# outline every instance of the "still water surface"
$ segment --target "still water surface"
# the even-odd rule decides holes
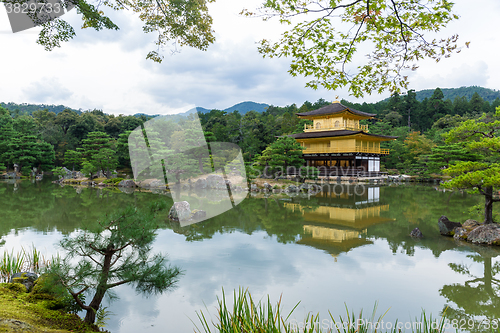
[[[196,312],[202,310],[216,317],[216,299],[221,296],[223,287],[227,294],[240,287],[248,288],[256,300],[268,295],[275,304],[282,294],[284,314],[300,301],[292,320],[300,323],[309,312],[319,313],[322,319],[328,319],[328,310],[337,317],[346,313],[345,306],[357,314],[362,309],[368,318],[377,302],[379,315],[389,309],[383,320],[387,322],[409,322],[420,316],[422,309],[438,317],[447,306],[447,313],[457,318],[500,318],[500,301],[496,274],[500,268],[497,250],[461,244],[439,235],[437,220],[443,214],[453,221],[463,221],[469,217],[468,209],[482,200],[480,196],[440,191],[431,186],[362,186],[336,185],[316,195],[280,195],[249,197],[234,209],[212,219],[183,227],[166,220],[155,241],[154,250],[169,254],[170,263],[181,267],[184,272],[176,289],[162,295],[145,298],[126,285],[114,289],[120,299],[107,305],[112,312],[107,327],[111,332],[192,332],[197,320]],[[140,206],[159,198],[173,202],[169,196],[147,192],[122,193],[119,189],[104,189],[63,187],[47,182],[33,184],[25,181],[18,183],[0,181],[0,201],[3,206],[0,227],[1,247],[10,251],[34,245],[49,257],[59,251],[55,244],[65,234],[70,234],[83,226],[94,222],[104,214],[129,204]],[[425,236],[420,240],[412,240],[407,234],[417,226]]]

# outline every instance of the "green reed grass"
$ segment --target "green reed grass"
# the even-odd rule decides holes
[[[4,250],[3,256],[0,257],[0,282],[7,282],[14,273],[25,271],[30,271],[38,274],[43,268],[50,265],[50,261],[46,260],[44,256],[39,252],[33,244],[30,249],[21,248],[21,251],[14,253],[14,251],[9,252]]]
[[[259,302],[255,303],[249,291],[240,288],[238,292],[234,291],[233,304],[232,313],[227,305],[224,290],[222,290],[222,299],[218,299],[218,323],[212,323],[216,330],[215,332],[233,333],[240,332],[254,332],[258,333],[273,332],[289,332],[285,322],[298,305],[295,306],[286,318],[283,318],[281,314],[281,296],[275,308],[273,307],[268,296],[266,303]],[[211,327],[204,313],[201,311],[197,315],[201,323],[203,331],[208,333],[212,332]],[[195,324],[196,329],[200,332],[202,331]]]
[[[380,323],[389,310],[376,319],[377,303],[375,305],[371,317],[366,319],[361,310],[358,316],[348,310],[346,304],[346,317],[340,316],[336,319],[329,311],[330,325],[326,325],[320,319],[319,314],[308,314],[301,325],[287,321],[300,302],[283,318],[282,314],[281,303],[281,295],[275,307],[267,296],[267,302],[260,301],[256,303],[249,291],[240,288],[238,292],[234,291],[232,308],[228,307],[225,294],[223,289],[221,299],[217,298],[218,305],[216,322],[209,320],[206,314],[202,311],[196,313],[201,324],[201,329],[193,322],[196,333],[255,333],[370,333],[400,333],[406,330],[399,328],[397,320],[389,330]],[[439,321],[435,320],[423,311],[419,322],[415,317],[416,325],[412,325],[411,329],[406,331],[414,333],[444,333],[446,320],[444,311]]]

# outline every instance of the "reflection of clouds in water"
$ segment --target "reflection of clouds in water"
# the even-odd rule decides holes
[[[177,289],[158,296],[147,298],[136,294],[132,286],[119,286],[115,291],[119,299],[106,306],[113,313],[108,322],[107,329],[113,332],[125,333],[142,331],[158,333],[191,331],[198,322],[196,312],[202,310],[206,313],[207,309],[214,320],[216,315],[216,296],[221,297],[221,287],[225,289],[227,298],[231,304],[233,290],[241,287],[248,288],[257,302],[268,294],[274,305],[283,294],[283,313],[287,314],[297,302],[301,302],[294,314],[295,319],[302,320],[308,312],[321,312],[321,318],[328,318],[328,309],[336,316],[345,314],[345,304],[357,314],[362,308],[367,316],[372,312],[375,301],[379,301],[377,314],[381,314],[391,307],[384,319],[405,321],[420,315],[422,309],[437,316],[447,301],[438,292],[445,284],[465,282],[466,277],[452,272],[448,266],[449,262],[471,264],[471,260],[464,256],[468,253],[456,251],[446,251],[436,258],[431,250],[416,247],[414,255],[410,257],[402,253],[393,254],[389,245],[385,240],[372,239],[375,244],[355,248],[338,256],[336,262],[330,254],[310,246],[277,243],[275,237],[268,237],[264,231],[258,231],[250,235],[235,231],[231,233],[215,234],[211,239],[195,242],[185,242],[185,236],[166,230],[160,230],[152,252],[168,253],[171,264],[180,266],[186,272],[180,279]],[[62,236],[57,232],[37,233],[29,229],[7,234],[5,249],[20,249],[21,245],[26,247],[32,244],[49,256],[56,253],[57,249],[54,245]],[[478,267],[478,277],[483,273]]]
[[[299,255],[300,248],[276,243],[274,239],[265,238],[266,234],[259,232],[249,235],[235,232],[230,235],[216,235],[211,239],[200,242],[186,242],[184,236],[174,234],[169,230],[160,232],[155,244],[155,250],[168,254],[172,264],[180,266],[185,273],[180,279],[177,289],[157,297],[147,299],[136,295],[130,287],[120,288],[117,293],[120,298],[111,308],[118,316],[109,322],[108,328],[112,331],[129,332],[147,329],[152,332],[165,332],[165,326],[169,332],[184,332],[194,327],[190,319],[197,323],[196,311],[205,310],[205,304],[211,315],[215,316],[216,296],[221,297],[222,286],[231,300],[233,291],[241,286],[249,289],[258,300],[268,292],[274,298],[280,295],[272,292],[282,285],[293,286],[300,278],[301,273],[291,259],[282,260],[290,256]],[[155,305],[158,313],[154,318],[150,315],[155,314]],[[148,311],[144,311],[145,304],[149,305]]]
[[[152,328],[152,324],[159,319],[160,311],[158,308],[158,303],[159,299],[156,297],[145,297],[136,294],[135,289],[131,286],[124,285],[114,289],[119,299],[115,300],[110,303],[106,301],[107,310],[112,312],[107,323],[106,328],[112,332],[137,332],[145,329]],[[168,297],[169,293],[164,294]]]
[[[2,237],[2,240],[5,240],[4,249],[9,252],[14,251],[14,253],[22,250],[22,248],[26,249],[31,249],[32,245],[47,259],[54,255],[57,255],[59,249],[56,245],[62,237],[61,233],[57,231],[52,231],[44,232],[43,234],[36,230],[32,230],[31,228],[25,228],[25,229],[13,231]]]
[[[164,246],[155,244],[155,248],[164,252],[169,253],[173,263],[179,266],[185,271],[185,275],[180,278],[179,288],[187,291],[188,301],[194,305],[203,306],[203,301],[212,301],[220,292],[222,287],[228,289],[240,286],[251,286],[253,291],[262,291],[268,283],[280,283],[293,284],[300,272],[296,268],[291,261],[281,259],[288,256],[284,245],[278,244],[272,239],[264,239],[264,232],[258,232],[250,236],[236,231],[230,235],[214,235],[212,239],[201,242],[186,242],[182,236],[180,243],[176,240],[172,241],[172,233],[162,232],[157,239],[158,244],[169,244]]]

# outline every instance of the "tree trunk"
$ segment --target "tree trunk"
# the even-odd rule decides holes
[[[199,169],[201,173],[204,173],[202,160],[201,156],[198,160],[199,164]]]
[[[88,309],[85,317],[84,321],[91,324],[95,323],[96,315],[97,312],[104,297],[107,290],[107,285],[109,272],[111,265],[111,260],[114,252],[112,250],[112,245],[108,245],[107,252],[106,250],[104,260],[103,267],[101,273],[99,284],[96,289],[96,292],[92,300],[89,304],[90,309]]]
[[[487,224],[494,223],[493,220],[493,188],[490,186],[484,189],[485,201],[485,209],[484,216],[485,214],[485,219],[484,223]]]

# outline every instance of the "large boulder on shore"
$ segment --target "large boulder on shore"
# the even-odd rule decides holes
[[[450,221],[446,216],[441,216],[439,219],[438,224],[441,235],[450,236],[454,236],[455,232],[455,228],[457,228],[462,227],[461,223],[455,222]]]
[[[121,187],[135,187],[136,185],[134,181],[129,179],[125,179],[127,180],[123,180],[118,183],[118,186]]]
[[[194,184],[194,187],[197,189],[203,189],[207,188],[207,180],[202,178],[198,179]]]
[[[32,289],[35,282],[38,278],[38,275],[34,273],[30,272],[21,272],[13,274],[9,281],[9,283],[18,283],[23,284],[26,288],[26,292],[28,292]]]
[[[211,175],[208,175],[206,179],[208,189],[209,188],[217,188],[217,185],[220,183],[224,183],[224,179],[222,176],[210,174]]]
[[[482,224],[474,220],[470,219],[468,219],[462,224],[462,228],[464,228],[470,231],[481,225]]]
[[[497,223],[490,224],[484,224],[477,227],[470,231],[467,237],[467,240],[473,243],[485,244],[489,244],[500,245],[500,229]]]
[[[171,208],[168,214],[169,219],[173,221],[179,222],[180,221],[185,221],[191,218],[191,211],[189,202],[185,201],[181,201],[179,202],[175,202],[173,206]]]

